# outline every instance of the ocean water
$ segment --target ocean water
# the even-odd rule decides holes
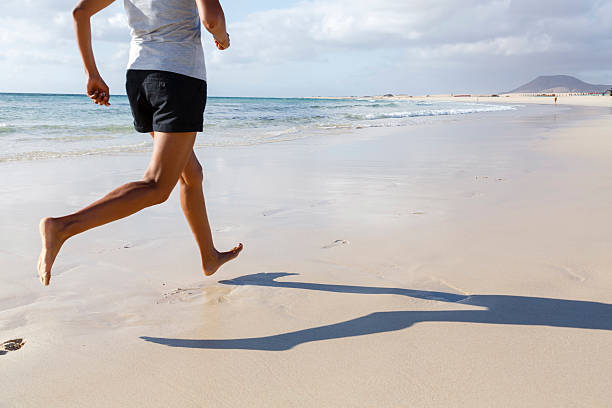
[[[324,136],[330,132],[343,132],[370,127],[409,126],[443,117],[517,109],[513,106],[476,103],[444,102],[424,100],[400,100],[359,98],[351,99],[265,98],[209,97],[205,114],[205,130],[197,137],[196,146],[246,146],[258,144],[287,141],[310,136]],[[147,135],[139,134],[133,130],[129,104],[126,96],[111,96],[111,107],[101,107],[94,104],[84,95],[26,94],[0,94],[0,162],[51,159],[74,156],[110,154],[147,151],[152,148],[151,138]]]

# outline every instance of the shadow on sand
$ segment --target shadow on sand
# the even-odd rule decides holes
[[[286,333],[262,337],[231,339],[181,339],[146,337],[140,337],[147,341],[174,347],[212,349],[236,349],[274,351],[288,350],[300,344],[317,341],[351,337],[402,330],[418,322],[457,322],[558,327],[603,330],[612,330],[612,305],[603,303],[546,298],[502,295],[473,295],[467,296],[442,292],[411,290],[407,289],[323,284],[296,282],[277,282],[278,278],[298,274],[290,273],[260,273],[219,282],[223,284],[261,286],[355,294],[398,295],[415,298],[482,307],[482,310],[411,311],[376,312],[343,322]]]

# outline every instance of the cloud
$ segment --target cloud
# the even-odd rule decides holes
[[[446,91],[451,84],[463,83],[475,90],[488,89],[500,82],[514,84],[539,74],[568,73],[596,82],[612,82],[612,56],[606,50],[612,48],[612,2],[608,0],[340,0],[305,0],[291,5],[255,12],[237,21],[227,15],[232,47],[223,53],[216,50],[208,33],[203,33],[209,73],[215,84],[208,88],[223,94],[312,94],[374,92],[376,82],[387,89],[412,93]],[[20,68],[35,60],[42,75],[45,65],[54,65],[68,73],[80,73],[81,69],[75,43],[70,12],[76,0],[4,0],[0,6],[0,72],[18,72]],[[98,61],[111,82],[121,87],[130,34],[120,0],[95,17],[93,23],[94,47]],[[16,73],[6,80],[0,75],[0,91],[15,86]],[[28,79],[23,86],[38,86],[47,82]],[[82,88],[81,77],[75,74],[73,81],[75,90]]]
[[[586,38],[593,44],[608,41],[612,18],[612,7],[609,2],[594,0],[569,1],[549,0],[528,1],[520,0],[499,0],[485,1],[465,0],[460,3],[454,0],[415,1],[397,0],[351,0],[315,1],[301,2],[290,8],[252,13],[245,21],[229,24],[235,46],[231,52],[219,57],[218,62],[278,62],[286,60],[306,60],[333,52],[351,50],[371,51],[377,49],[430,50],[422,56],[457,55],[461,54],[514,55],[563,50],[570,52],[584,47]]]
[[[384,89],[410,93],[449,92],[464,83],[464,91],[498,91],[531,79],[536,75],[566,73],[596,82],[612,82],[612,56],[604,51],[612,47],[612,2],[599,0],[463,0],[459,2],[455,0],[309,0],[281,9],[257,12],[238,22],[232,22],[229,16],[232,45],[230,52],[220,53],[207,44],[210,74],[224,80],[228,72],[234,72],[255,82],[274,83],[275,76],[283,78],[281,69],[295,69],[317,82],[305,87],[307,94],[325,93],[325,86],[319,86],[318,81],[333,90],[344,89],[344,94],[380,92]]]

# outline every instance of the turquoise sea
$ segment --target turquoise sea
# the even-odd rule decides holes
[[[517,109],[513,106],[498,104],[446,102],[423,100],[402,100],[361,98],[347,99],[264,98],[209,97],[205,114],[205,131],[197,137],[196,146],[245,146],[257,144],[286,141],[311,136],[322,136],[334,132],[373,127],[410,126],[441,117]],[[145,151],[151,149],[152,144],[150,136],[136,133],[133,129],[129,104],[126,96],[111,96],[111,107],[102,107],[94,104],[84,95],[36,94],[16,94],[0,93],[0,162],[59,158],[63,157]]]

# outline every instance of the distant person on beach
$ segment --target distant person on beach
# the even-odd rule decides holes
[[[557,104],[557,96],[555,96],[554,99],[554,103]]]
[[[125,7],[132,36],[126,81],[126,89],[137,133],[150,133],[153,138],[153,150],[151,159],[142,179],[122,185],[94,203],[72,214],[56,218],[48,217],[41,220],[39,227],[42,240],[42,249],[38,262],[38,273],[43,286],[50,284],[52,264],[65,241],[82,232],[131,215],[143,209],[166,201],[176,184],[180,183],[180,200],[183,211],[200,249],[203,273],[208,276],[217,271],[220,266],[236,257],[244,247],[240,244],[228,252],[220,252],[215,249],[207,216],[202,185],[203,177],[202,168],[193,150],[196,133],[203,130],[203,117],[207,93],[206,72],[201,37],[201,22],[212,35],[217,49],[224,50],[231,46],[223,11],[218,0],[125,0]],[[86,94],[98,105],[109,106],[110,92],[97,69],[91,42],[91,17],[111,4],[115,0],[81,0],[73,10],[76,37],[87,77]]]

